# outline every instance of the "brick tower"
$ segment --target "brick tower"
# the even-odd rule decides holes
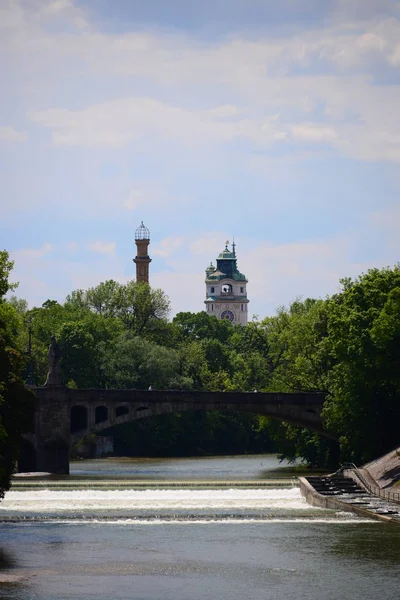
[[[135,236],[135,241],[137,249],[137,255],[133,260],[136,265],[136,282],[142,282],[149,283],[149,263],[152,261],[148,254],[148,248],[150,241],[150,232],[144,225],[142,221],[140,226],[136,229]]]

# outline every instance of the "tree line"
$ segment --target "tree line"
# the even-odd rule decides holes
[[[286,307],[280,307],[274,316],[252,321],[244,328],[202,313],[181,312],[169,321],[170,303],[163,291],[135,282],[120,284],[111,280],[89,289],[73,291],[62,304],[50,299],[41,306],[29,309],[26,302],[15,297],[3,298],[9,289],[8,276],[12,266],[6,253],[2,253],[0,284],[0,326],[2,343],[15,358],[0,373],[2,397],[7,397],[7,370],[14,373],[14,384],[28,378],[30,359],[36,384],[44,383],[47,369],[47,350],[51,334],[55,335],[62,351],[61,367],[65,383],[72,387],[187,389],[218,391],[263,391],[267,392],[324,391],[326,398],[322,415],[326,429],[337,438],[337,442],[304,429],[255,415],[215,413],[189,413],[164,416],[121,426],[115,433],[117,451],[126,454],[168,455],[225,452],[257,452],[278,450],[283,458],[300,458],[310,465],[333,467],[340,461],[366,462],[397,445],[400,408],[400,267],[372,269],[354,279],[342,279],[339,292],[325,299],[298,299]],[[32,345],[31,359],[25,354],[30,330]],[[3,400],[0,409],[1,419],[7,402]],[[26,401],[23,385],[18,393]]]

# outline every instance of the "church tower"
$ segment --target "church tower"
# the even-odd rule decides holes
[[[149,263],[152,261],[148,254],[148,248],[150,241],[150,232],[144,225],[142,221],[140,226],[136,229],[135,236],[135,241],[137,249],[137,255],[133,260],[136,265],[136,282],[142,282],[149,283]]]
[[[229,242],[226,242],[225,249],[218,255],[216,268],[211,262],[206,271],[206,298],[205,302],[208,315],[223,319],[228,319],[234,324],[246,325],[248,320],[248,303],[246,285],[248,282],[245,275],[239,272],[237,265],[237,261],[235,247],[235,243],[232,244],[232,248],[230,251],[228,247]]]

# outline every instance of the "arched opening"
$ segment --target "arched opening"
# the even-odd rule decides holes
[[[95,410],[95,422],[96,424],[101,423],[107,420],[108,418],[108,408],[105,406],[97,406]]]
[[[129,413],[129,408],[126,406],[118,406],[116,409],[116,417],[119,417],[125,415]]]
[[[151,415],[151,408],[143,405],[130,413],[131,421],[109,427],[102,433],[106,436],[112,436],[114,441],[114,456],[136,456],[159,457],[221,455],[239,454],[276,453],[277,449],[265,429],[261,430],[258,420],[257,415],[238,411],[219,411],[193,410],[187,409],[180,412],[167,412],[163,414]]]
[[[71,433],[73,433],[86,429],[88,424],[87,407],[80,405],[76,405],[71,408]]]
[[[231,295],[233,293],[232,289],[232,285],[230,284],[224,284],[222,287],[222,294],[229,295]]]

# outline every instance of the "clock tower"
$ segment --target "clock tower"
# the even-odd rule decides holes
[[[205,301],[207,314],[222,319],[228,319],[234,324],[246,325],[248,320],[248,303],[246,285],[248,282],[245,275],[239,272],[237,265],[235,246],[233,242],[231,250],[228,247],[229,242],[226,243],[224,250],[218,255],[216,268],[211,262],[206,271],[206,299]]]

